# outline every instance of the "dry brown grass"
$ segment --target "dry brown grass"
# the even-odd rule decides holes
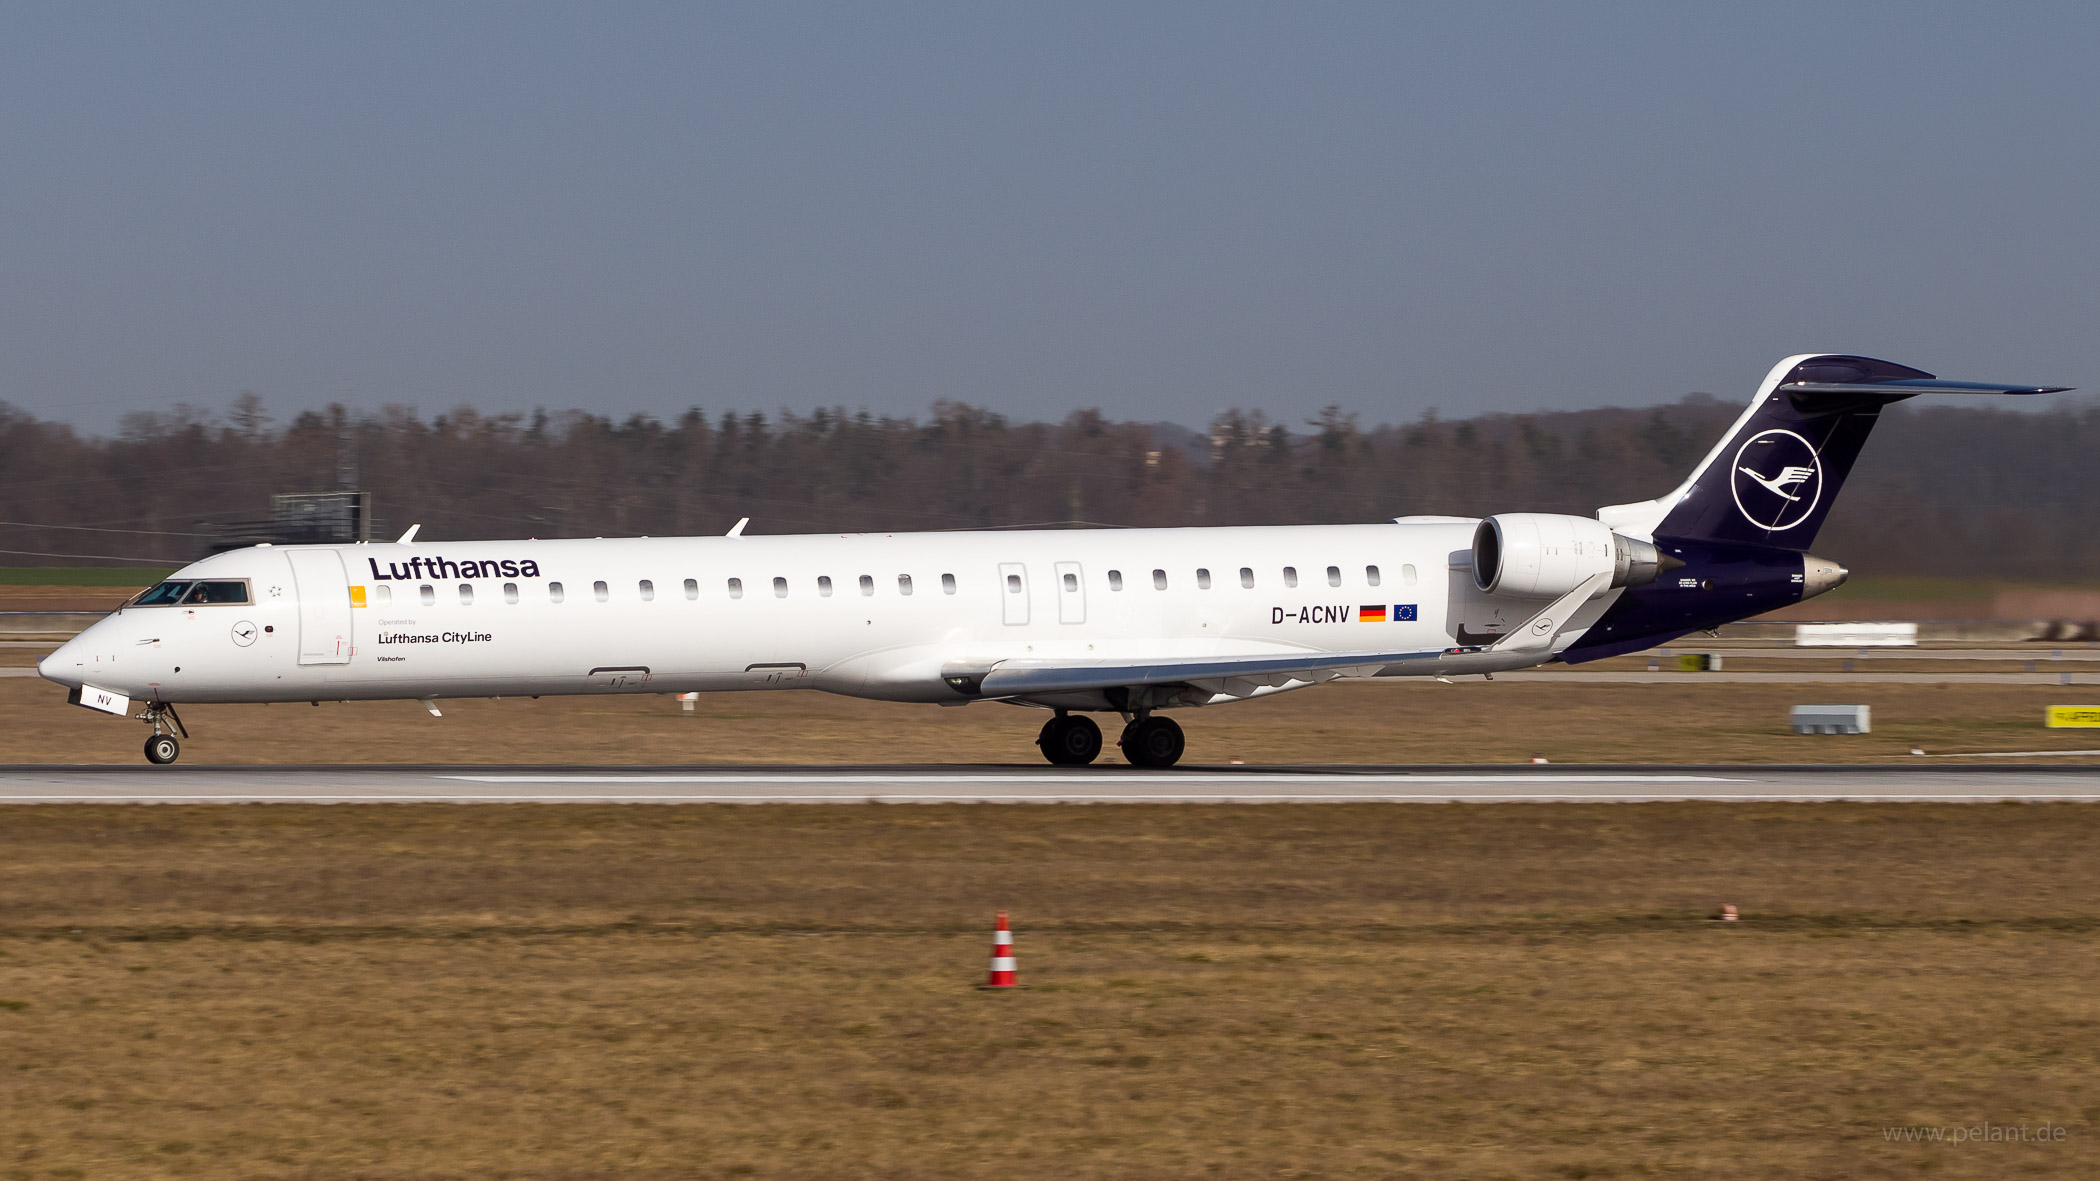
[[[1613,685],[1489,682],[1476,679],[1447,685],[1419,681],[1327,685],[1266,700],[1176,714],[1189,733],[1189,762],[1350,763],[1516,763],[1538,753],[1556,762],[1902,762],[1913,744],[1932,752],[2100,749],[2093,731],[2048,731],[2041,724],[2045,705],[2100,697],[2095,687],[1711,684]],[[994,703],[955,709],[858,701],[805,691],[706,695],[691,715],[664,696],[444,701],[442,719],[431,718],[412,702],[187,707],[182,711],[195,737],[183,745],[188,763],[542,762],[563,763],[1036,763],[1033,739],[1046,714]],[[62,689],[32,678],[0,679],[0,762],[139,762],[145,727],[64,703]],[[1785,724],[1791,704],[1821,701],[1866,702],[1873,706],[1874,734],[1856,737],[1794,736]]]
[[[2100,812],[2084,806],[1322,806],[1258,807],[591,808],[438,806],[18,809],[0,829],[0,1177],[1385,1177],[1828,1177],[2088,1175],[2100,1164],[2093,1058],[2100,997],[2092,859]],[[1979,1122],[2064,1124],[2061,1145],[1889,1145],[1884,1125]],[[1026,992],[979,994],[992,909],[1014,911]],[[1743,906],[1747,921],[1727,927],[1704,918],[1722,900]]]

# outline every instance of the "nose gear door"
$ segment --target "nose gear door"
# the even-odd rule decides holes
[[[347,664],[352,654],[352,608],[344,565],[338,551],[330,549],[289,549],[284,551],[291,564],[298,601],[299,639],[299,665]]]

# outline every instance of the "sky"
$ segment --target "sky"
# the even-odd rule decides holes
[[[249,389],[280,419],[319,405],[583,409],[613,415],[835,406],[914,415],[947,398],[1034,420],[1095,406],[1117,418],[1201,424],[1235,406],[1294,424],[1335,403],[1372,423],[1500,410],[1656,404],[1695,390],[1739,398],[1784,354],[1866,352],[1962,379],[2100,386],[2100,107],[2091,66],[2100,50],[2100,4],[750,4],[109,4],[72,0],[0,6],[0,402],[106,433],[129,411],[225,405]]]

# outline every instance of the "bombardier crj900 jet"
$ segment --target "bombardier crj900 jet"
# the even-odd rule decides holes
[[[1841,584],[1845,568],[1805,553],[1884,406],[1923,394],[2040,394],[2065,388],[1959,382],[1870,357],[1814,353],[1780,361],[1732,428],[1678,488],[1655,500],[1603,507],[1592,517],[1511,512],[1478,519],[1426,515],[1358,525],[739,537],[663,538],[413,543],[253,547],[195,562],[66,643],[38,666],[77,703],[150,724],[146,758],[164,764],[177,758],[180,704],[371,699],[419,700],[435,714],[439,698],[803,688],[892,701],[954,705],[995,700],[1050,711],[1037,743],[1052,764],[1089,764],[1104,744],[1093,714],[1114,715],[1129,763],[1167,768],[1183,755],[1184,733],[1166,711],[1248,700],[1341,678],[1478,674],[1621,655],[1790,604]]]

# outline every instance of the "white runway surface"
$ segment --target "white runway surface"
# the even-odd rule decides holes
[[[0,803],[490,803],[1150,803],[1831,801],[1984,802],[2012,800],[2100,802],[2100,766],[1983,767],[1939,764],[1913,767],[1479,767],[1185,768],[1144,773],[1124,767],[1065,769],[1017,767],[791,767],[615,768],[593,767],[86,767],[0,766]]]

